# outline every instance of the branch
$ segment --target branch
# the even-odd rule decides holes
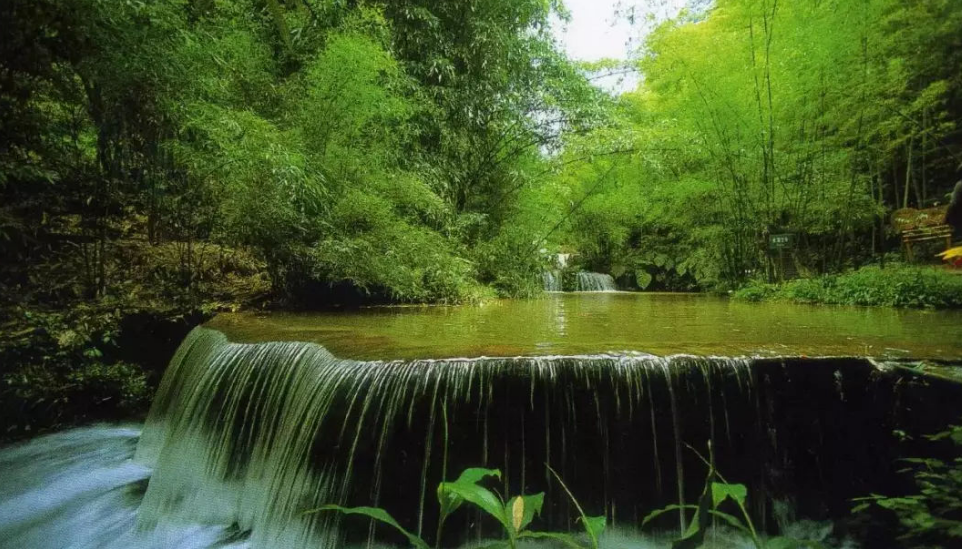
[[[533,253],[538,250],[549,237],[559,228],[570,219],[573,214],[578,211],[585,201],[593,195],[606,181],[608,177],[614,169],[616,165],[612,164],[604,174],[599,179],[595,184],[568,212],[561,220],[557,223],[540,239],[536,243],[530,252]]]

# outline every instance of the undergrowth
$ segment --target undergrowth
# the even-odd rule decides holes
[[[866,513],[873,509],[880,510],[895,516],[899,524],[898,540],[912,547],[922,549],[960,546],[962,542],[962,456],[962,426],[955,425],[942,432],[926,437],[931,443],[948,446],[950,458],[925,457],[911,458],[900,460],[905,466],[900,473],[912,476],[916,489],[907,494],[895,495],[881,495],[877,494],[855,499],[853,513]]]
[[[884,267],[870,266],[842,274],[795,280],[779,284],[751,283],[735,292],[734,298],[753,302],[779,300],[800,303],[946,309],[962,308],[962,277],[940,268],[902,265]]]

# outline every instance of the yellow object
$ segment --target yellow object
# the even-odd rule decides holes
[[[515,531],[520,530],[523,520],[524,516],[524,503],[523,498],[519,496],[515,500],[512,506],[512,521]]]
[[[951,248],[937,255],[946,261],[952,261],[958,259],[962,259],[962,246]]]

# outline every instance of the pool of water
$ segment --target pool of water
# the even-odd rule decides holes
[[[286,340],[317,342],[342,358],[369,359],[399,359],[498,356],[563,355],[640,352],[658,355],[686,354],[726,356],[857,356],[957,360],[962,358],[962,311],[936,311],[740,302],[721,297],[687,294],[620,293],[564,293],[533,300],[498,300],[479,306],[380,307],[319,313],[236,313],[219,315],[208,324],[226,333],[233,341],[250,342]]]

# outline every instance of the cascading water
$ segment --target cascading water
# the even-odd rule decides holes
[[[544,292],[562,292],[562,282],[560,273],[556,271],[547,271],[542,274]]]
[[[193,331],[180,348],[162,382],[131,465],[134,483],[151,478],[136,514],[137,532],[178,532],[178,525],[221,525],[220,534],[242,540],[246,548],[337,547],[369,538],[398,541],[382,530],[344,528],[339,515],[305,515],[303,511],[328,503],[384,506],[413,532],[435,531],[434,487],[472,465],[502,469],[504,494],[549,492],[542,522],[544,528],[573,529],[576,514],[547,473],[546,463],[559,472],[584,506],[615,521],[637,523],[645,511],[676,500],[685,466],[698,471],[697,457],[683,453],[682,439],[701,446],[710,438],[718,441],[717,459],[733,471],[745,469],[737,458],[758,435],[734,427],[755,424],[751,377],[746,359],[655,358],[647,355],[361,362],[338,359],[317,345],[297,343],[232,344],[221,333],[202,328]],[[448,520],[445,543],[454,545],[497,532],[474,513],[466,511]],[[40,539],[45,524],[27,508],[28,521],[0,519],[0,538],[11,540]],[[697,403],[702,416],[680,416],[675,398]],[[123,489],[121,481],[104,487],[110,493]],[[130,527],[130,508],[121,527]]]
[[[141,524],[152,527],[172,517],[235,524],[251,535],[251,547],[338,547],[344,534],[335,515],[302,515],[305,510],[328,503],[380,506],[391,510],[414,531],[434,532],[434,485],[465,468],[479,466],[502,469],[505,493],[553,491],[545,464],[552,465],[587,506],[610,515],[612,520],[635,521],[644,510],[676,500],[684,467],[697,468],[697,456],[683,453],[682,440],[703,446],[710,438],[718,440],[716,458],[733,471],[745,468],[735,458],[756,435],[735,430],[730,421],[752,426],[755,409],[747,360],[619,356],[359,362],[335,358],[319,346],[299,343],[229,344],[219,332],[198,330],[184,343],[163,381],[139,446],[136,459],[155,468],[141,511]],[[576,515],[561,498],[541,517],[549,527],[566,528]],[[469,539],[469,524],[478,518],[465,513],[462,525],[448,521],[452,543]],[[697,404],[703,416],[680,416],[675,399]],[[739,404],[724,408],[725,398]]]
[[[152,549],[233,547],[227,543],[235,532],[229,524],[182,523],[167,522],[161,527],[147,530],[138,528],[139,507],[151,473],[150,467],[132,460],[141,431],[139,426],[84,428],[39,438],[24,445],[0,451],[0,547],[13,549],[96,548],[125,549],[137,548]]]
[[[209,547],[278,548],[367,546],[373,540],[400,548],[402,539],[359,518],[303,512],[327,503],[380,506],[390,511],[402,525],[431,539],[436,527],[435,485],[470,466],[502,469],[502,495],[546,491],[546,505],[537,527],[546,530],[577,530],[576,512],[546,469],[555,468],[589,514],[604,514],[612,527],[636,528],[647,513],[668,503],[696,501],[706,470],[696,453],[711,444],[718,470],[750,487],[752,512],[763,530],[772,513],[766,502],[775,498],[794,501],[801,514],[828,509],[828,517],[848,512],[849,498],[866,493],[892,469],[891,434],[900,405],[916,409],[960,401],[959,397],[913,400],[902,392],[912,383],[893,379],[866,361],[798,361],[619,355],[361,362],[336,358],[318,345],[299,343],[234,344],[219,332],[199,327],[186,338],[165,375],[142,434],[135,429],[97,428],[60,434],[0,452],[0,547]],[[451,547],[497,534],[497,527],[466,508],[447,521],[443,546]],[[677,515],[663,523],[662,528],[679,527]],[[911,432],[926,432],[918,426],[897,425]]]
[[[575,291],[588,292],[612,292],[617,291],[617,287],[612,276],[607,274],[587,272],[578,272],[576,278],[577,285]]]
[[[543,287],[544,291],[549,292],[563,292],[563,286],[562,273],[567,267],[571,254],[558,253],[554,257],[554,264],[555,268],[542,273]]]

